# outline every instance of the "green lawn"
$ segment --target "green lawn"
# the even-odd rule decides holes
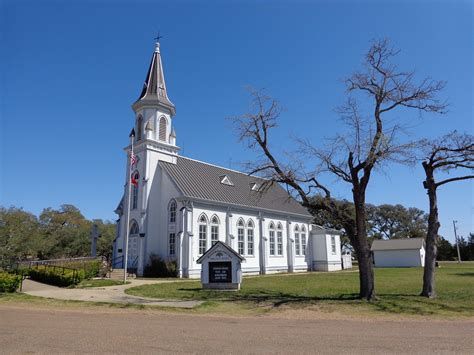
[[[126,292],[132,295],[168,299],[204,300],[203,309],[216,311],[223,310],[259,312],[272,311],[276,309],[301,308],[316,309],[330,312],[384,314],[456,316],[474,316],[474,262],[459,265],[455,263],[442,263],[441,268],[437,269],[437,299],[428,299],[418,296],[421,290],[423,269],[419,268],[391,269],[375,269],[378,300],[370,303],[357,299],[359,281],[357,272],[315,273],[245,277],[240,291],[216,291],[202,290],[199,282],[180,282],[142,286],[129,289]]]

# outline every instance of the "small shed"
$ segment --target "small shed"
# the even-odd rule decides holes
[[[425,251],[425,243],[423,238],[405,238],[403,239],[381,240],[374,240],[372,244],[371,250],[373,253],[375,267],[424,267]]]
[[[311,254],[312,258],[311,263],[311,270],[318,271],[337,271],[342,270],[341,255],[341,244],[340,239],[341,231],[323,227],[318,225],[312,225],[312,229],[310,233],[311,241]]]
[[[197,263],[202,265],[201,270],[201,282],[204,289],[240,289],[240,285],[242,280],[241,262],[245,261],[245,258],[240,255],[224,242],[218,241],[197,260]]]

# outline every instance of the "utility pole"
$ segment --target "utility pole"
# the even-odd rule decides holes
[[[456,223],[459,221],[453,220],[454,233],[455,237],[456,244],[457,248],[458,259],[458,263],[461,263],[461,258],[459,246],[459,241],[457,235],[457,230]]]

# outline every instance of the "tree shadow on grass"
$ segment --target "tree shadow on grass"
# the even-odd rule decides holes
[[[200,288],[181,288],[177,290],[179,291],[192,293],[196,299],[229,302],[241,302],[252,303],[258,306],[262,305],[277,308],[283,305],[296,304],[308,305],[316,303],[320,301],[332,301],[336,302],[341,301],[345,302],[359,299],[358,294],[343,294],[335,296],[314,296],[298,295],[280,292],[273,292],[266,290],[258,290],[254,292],[230,291],[222,291],[204,290]]]
[[[462,273],[457,273],[454,275],[461,276],[474,277],[474,272],[466,272]]]
[[[454,315],[468,315],[473,313],[472,307],[467,305],[453,304],[449,304],[447,300],[440,300],[439,298],[431,299],[417,295],[411,294],[379,294],[379,300],[367,304],[379,311],[386,313],[420,315],[433,315],[443,313],[450,313]]]
[[[281,292],[274,292],[266,290],[262,290],[248,291],[244,290],[236,291],[224,291],[204,290],[200,288],[181,288],[177,290],[188,294],[184,296],[189,299],[224,302],[238,302],[266,308],[275,309],[284,306],[298,306],[303,307],[325,303],[353,305],[355,307],[362,305],[379,312],[384,313],[414,315],[434,315],[438,314],[467,315],[473,314],[473,310],[469,305],[457,304],[453,304],[448,300],[438,299],[430,299],[422,297],[417,294],[378,294],[378,299],[369,303],[360,299],[358,293],[350,293],[337,295],[319,296],[299,295]]]

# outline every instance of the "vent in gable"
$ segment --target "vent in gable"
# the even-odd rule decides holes
[[[220,180],[221,184],[229,185],[230,186],[234,186],[234,185],[229,177],[230,176],[225,175],[221,175],[223,176],[220,176]]]
[[[255,182],[252,182],[248,185],[250,185],[250,189],[253,191],[259,191],[260,187],[260,185],[259,184]]]

